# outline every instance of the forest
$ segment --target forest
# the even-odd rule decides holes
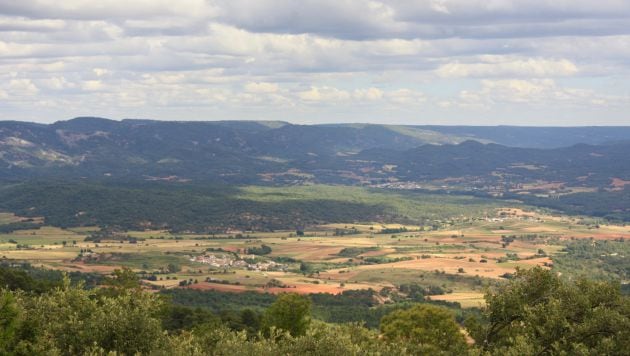
[[[242,309],[239,313],[221,314],[211,308],[182,306],[176,303],[177,299],[143,291],[135,273],[128,269],[118,270],[103,280],[101,288],[87,288],[83,282],[72,283],[66,275],[60,279],[6,267],[0,268],[0,279],[5,286],[0,292],[0,353],[15,355],[45,354],[50,355],[231,355],[235,354],[340,355],[558,355],[562,354],[599,355],[623,355],[630,347],[630,298],[621,294],[618,283],[581,279],[569,281],[550,271],[539,268],[521,270],[507,283],[486,292],[486,306],[462,320],[446,307],[423,303],[414,303],[389,310],[380,319],[376,330],[357,322],[323,321],[317,317],[317,306],[322,304],[344,306],[351,303],[371,304],[367,292],[339,297],[284,293],[272,299],[261,295],[255,297],[261,308]],[[234,294],[232,299],[251,303],[252,295]]]
[[[418,193],[403,194],[396,192],[379,191],[356,187],[344,187],[324,185],[289,187],[228,186],[217,184],[174,185],[163,183],[120,182],[116,183],[69,181],[29,181],[20,183],[0,185],[0,210],[9,211],[24,217],[43,217],[45,224],[60,227],[88,226],[115,227],[126,229],[165,229],[173,231],[222,232],[229,228],[259,231],[271,231],[279,229],[296,229],[311,225],[352,221],[413,222],[431,221],[459,215],[479,215],[490,208],[500,206],[500,202],[491,199],[466,196],[452,196]],[[4,229],[30,229],[32,225],[25,222],[20,225],[4,225]]]

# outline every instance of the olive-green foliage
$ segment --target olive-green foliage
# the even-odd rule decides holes
[[[161,339],[162,332],[160,321],[155,314],[160,308],[161,302],[158,296],[136,290],[125,290],[112,297],[106,296],[97,297],[95,292],[86,290],[78,286],[72,287],[67,279],[63,286],[41,295],[31,295],[20,292],[15,294],[20,314],[20,327],[7,348],[18,355],[42,354],[63,355],[71,355],[84,354],[94,347],[130,355],[140,352],[147,353],[159,346],[157,342]]]
[[[50,280],[33,278],[26,270],[15,268],[0,266],[0,288],[5,288],[9,290],[20,290],[39,293],[43,292],[55,286],[55,282]]]
[[[411,351],[418,354],[437,355],[459,355],[465,352],[467,347],[464,337],[455,321],[453,314],[445,308],[426,304],[418,304],[408,309],[395,311],[382,318],[381,325],[381,332],[386,339],[393,342],[400,341],[408,343]]]
[[[250,339],[245,332],[232,332],[225,328],[203,329],[197,329],[190,333],[168,338],[168,345],[160,355],[215,355],[219,356],[246,355],[256,356],[265,355],[308,355],[317,356],[340,355],[365,355],[398,356],[410,355],[404,345],[384,342],[379,338],[378,334],[357,324],[333,325],[317,322],[313,322],[302,336],[292,336],[290,333],[272,329],[268,338],[261,335]]]
[[[306,331],[311,320],[311,302],[309,298],[295,293],[283,293],[277,299],[265,312],[263,319],[263,327],[268,330],[274,328],[289,332],[293,336],[303,335]]]
[[[211,311],[207,309],[186,307],[169,303],[165,303],[163,308],[160,312],[160,317],[163,328],[167,331],[171,332],[175,332],[183,330],[189,330],[197,326],[205,324],[217,325],[221,324],[221,320]]]
[[[265,311],[261,320],[257,311],[243,310],[238,317],[239,328],[221,323],[217,316],[206,310],[173,306],[161,295],[143,291],[133,283],[134,277],[130,271],[118,271],[108,282],[108,292],[84,289],[80,284],[72,286],[66,278],[60,286],[44,291],[0,290],[0,355],[234,355],[433,355],[627,355],[630,348],[630,300],[619,293],[619,284],[581,280],[574,282],[562,279],[552,272],[537,267],[530,271],[518,271],[512,280],[486,296],[487,305],[478,318],[467,320],[467,330],[477,343],[468,347],[451,313],[440,307],[424,304],[415,305],[407,309],[397,309],[382,319],[380,334],[359,324],[330,324],[310,319],[310,299],[296,294],[283,294]],[[261,322],[263,332],[257,332]]]
[[[0,353],[6,353],[13,339],[19,325],[20,310],[19,310],[14,297],[10,292],[3,291],[0,295]]]
[[[103,282],[103,285],[109,288],[103,288],[100,292],[101,294],[112,295],[118,295],[121,291],[137,289],[140,288],[140,282],[138,277],[134,271],[126,267],[121,268],[123,269],[117,269],[113,271],[112,276],[106,277]]]
[[[573,283],[562,279],[553,272],[538,267],[528,271],[519,270],[511,281],[494,292],[489,292],[486,296],[487,307],[483,310],[481,319],[469,319],[466,324],[470,334],[482,350],[494,355],[618,355],[627,354],[630,349],[630,299],[621,295],[619,285],[611,282],[600,282],[581,279]]]

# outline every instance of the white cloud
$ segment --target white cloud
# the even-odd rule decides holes
[[[467,90],[461,91],[458,104],[465,107],[478,107],[490,109],[497,105],[504,105],[508,104],[523,105],[575,107],[585,107],[627,104],[630,98],[617,95],[607,95],[598,93],[593,90],[560,86],[553,80],[548,78],[527,80],[518,79],[496,80],[482,80],[480,90]],[[446,102],[442,104],[449,107],[453,102]]]
[[[103,88],[103,84],[101,81],[97,80],[86,80],[88,81],[84,81],[81,88],[87,91],[95,91],[102,90]]]
[[[14,79],[10,80],[8,87],[8,91],[11,96],[31,96],[36,94],[39,92],[39,88],[29,79],[19,78],[21,79]]]
[[[383,91],[377,88],[371,87],[372,88],[362,89],[358,89],[354,91],[354,96],[356,99],[363,100],[369,100],[371,101],[378,100],[382,99],[384,94]]]
[[[469,63],[451,62],[441,66],[435,71],[439,76],[447,78],[470,77],[535,77],[564,76],[569,76],[578,73],[577,65],[566,59],[557,60],[538,58],[516,58],[512,56],[507,57],[503,56],[480,56],[476,62]]]
[[[408,89],[398,89],[387,93],[386,96],[392,103],[405,105],[421,103],[425,102],[427,99],[424,93]]]
[[[627,121],[623,108],[630,109],[630,14],[630,2],[623,0],[528,0],[431,0],[417,1],[303,0],[184,0],[176,4],[165,0],[116,0],[97,2],[85,0],[22,0],[0,2],[0,93],[4,93],[0,107],[0,118],[33,117],[32,111],[38,107],[54,110],[63,118],[80,114],[180,118],[200,112],[199,118],[266,118],[291,119],[304,115],[333,117],[343,120],[384,120],[376,114],[409,115],[432,108],[432,117],[465,117],[469,108],[517,105],[524,116],[560,107],[570,113],[582,114],[586,108]]]
[[[67,81],[64,77],[60,76],[55,76],[53,77],[47,78],[39,80],[38,83],[42,83],[39,85],[50,90],[61,90],[69,87],[73,85]]]
[[[297,95],[299,98],[307,102],[329,102],[342,101],[350,99],[351,95],[347,91],[338,89],[333,87],[324,86],[322,87],[312,87],[308,90],[298,92]]]
[[[279,88],[277,84],[273,83],[259,82],[249,82],[245,84],[245,90],[250,93],[274,93],[278,92]]]

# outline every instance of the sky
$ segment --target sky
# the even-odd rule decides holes
[[[407,124],[567,126],[598,125],[630,125],[630,0],[395,0],[389,1],[325,0],[0,0],[0,120],[21,120],[47,123],[79,116],[173,120],[280,120],[298,123],[361,122]]]

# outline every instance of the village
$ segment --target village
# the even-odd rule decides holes
[[[231,268],[242,269],[253,271],[287,271],[287,265],[281,264],[270,260],[260,261],[260,257],[255,255],[237,255],[238,257],[226,254],[205,254],[203,255],[195,256],[190,258],[191,262],[206,264],[212,267],[223,269]]]

